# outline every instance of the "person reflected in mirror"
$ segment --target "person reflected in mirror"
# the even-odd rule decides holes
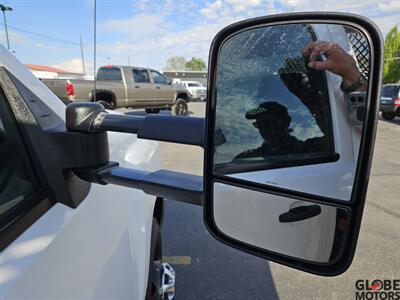
[[[264,141],[261,146],[253,149],[246,150],[238,154],[234,159],[262,158],[266,159],[270,156],[294,154],[299,153],[306,153],[315,147],[315,144],[322,140],[319,138],[312,138],[304,142],[291,135],[292,129],[290,128],[291,118],[286,107],[285,106],[274,101],[265,101],[256,108],[246,112],[245,117],[249,120],[255,120],[252,124],[259,132]]]
[[[324,41],[316,41],[310,43],[304,48],[303,53],[304,56],[309,57],[309,61],[308,66],[316,70],[327,70],[342,77],[342,83],[341,87],[344,92],[365,91],[367,90],[367,80],[358,67],[354,58],[343,50],[338,44]]]

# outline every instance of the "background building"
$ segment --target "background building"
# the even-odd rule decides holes
[[[169,78],[176,81],[176,79],[180,80],[189,81],[197,81],[201,83],[206,86],[207,84],[207,72],[205,71],[164,71],[163,74],[167,76]]]
[[[27,64],[25,65],[36,77],[46,79],[58,79],[56,78],[63,79],[84,79],[85,75],[81,73],[77,73],[71,72],[64,70],[47,66],[35,65],[31,64]]]

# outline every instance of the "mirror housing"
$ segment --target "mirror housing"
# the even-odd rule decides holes
[[[284,265],[319,275],[330,276],[341,274],[350,266],[355,251],[367,189],[375,138],[383,58],[383,42],[378,27],[366,18],[350,14],[332,13],[295,13],[261,17],[236,23],[225,28],[214,38],[210,49],[204,172],[204,220],[209,231],[218,240],[230,246]],[[361,97],[360,106],[352,106],[352,91],[344,92],[342,96],[349,104],[346,116],[350,135],[357,131],[360,139],[355,138],[355,145],[359,144],[359,151],[355,151],[356,162],[350,182],[354,182],[342,196],[337,196],[340,186],[331,181],[331,187],[326,188],[318,183],[303,186],[301,176],[307,176],[301,170],[312,169],[333,168],[344,159],[343,148],[352,149],[353,145],[339,147],[335,141],[326,151],[333,153],[324,160],[312,159],[291,164],[281,161],[270,161],[260,166],[254,155],[262,151],[263,146],[257,149],[234,152],[233,148],[241,137],[250,141],[255,134],[240,133],[242,129],[254,127],[252,132],[260,132],[264,139],[272,139],[271,128],[285,119],[288,112],[277,99],[277,91],[287,89],[286,95],[295,95],[300,99],[308,91],[299,84],[291,85],[302,74],[291,71],[292,77],[288,79],[282,76],[286,72],[276,71],[281,78],[270,78],[263,83],[268,97],[252,107],[246,108],[252,100],[241,87],[253,92],[258,89],[253,81],[244,77],[251,72],[263,74],[263,63],[251,62],[252,57],[274,51],[275,40],[266,37],[280,27],[283,32],[282,40],[288,42],[282,51],[277,51],[279,56],[286,49],[298,47],[299,40],[290,36],[288,28],[297,24],[329,24],[353,28],[365,36],[370,48],[368,86]],[[276,117],[268,126],[264,136],[260,129],[261,124],[258,116],[267,110],[275,111],[268,118]],[[295,240],[290,244],[291,235],[313,239],[301,251],[296,249]],[[327,243],[332,245],[323,256],[315,252],[318,246],[325,247]],[[286,135],[293,141],[293,130],[285,134],[278,130],[282,145]],[[288,185],[287,180],[278,180],[283,173],[293,177],[294,183]],[[309,230],[313,228],[328,228],[330,238],[323,231]],[[313,86],[312,80],[301,78],[299,82]],[[337,136],[344,134],[335,127],[331,131]],[[302,60],[301,55],[292,66],[298,67]],[[328,59],[329,55],[319,58],[322,63]],[[227,77],[235,78],[228,87]],[[275,63],[281,59],[275,56],[270,60]],[[338,224],[345,225],[338,234]],[[281,60],[287,64],[293,57]],[[262,38],[269,40],[268,44],[263,44]],[[331,117],[337,119],[337,109]],[[308,246],[317,241],[314,249]],[[228,126],[232,126],[232,134],[229,133]],[[325,148],[329,140],[320,145]],[[330,214],[331,224],[326,223]],[[333,96],[329,89],[328,99]],[[231,100],[235,98],[240,96],[242,100]],[[273,206],[277,211],[272,214]],[[324,76],[330,76],[326,70]],[[234,112],[243,114],[234,116]],[[271,231],[274,225],[277,231]],[[274,224],[268,223],[273,218]],[[232,56],[223,57],[227,53]],[[289,110],[290,115],[295,110]],[[328,120],[328,116],[321,119]]]

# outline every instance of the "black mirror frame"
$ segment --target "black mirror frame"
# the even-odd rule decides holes
[[[209,61],[207,94],[205,143],[204,160],[204,196],[203,200],[204,214],[204,221],[209,232],[219,241],[229,246],[283,265],[318,275],[325,276],[336,276],[346,271],[351,264],[354,256],[363,213],[374,149],[379,104],[383,59],[383,42],[381,34],[377,26],[371,21],[364,17],[352,14],[328,12],[308,12],[273,15],[251,19],[235,23],[221,30],[214,39],[211,45]],[[245,182],[238,179],[229,178],[213,175],[213,149],[214,132],[216,83],[218,58],[220,47],[226,38],[240,31],[257,26],[266,26],[270,24],[286,24],[299,22],[326,23],[333,23],[353,25],[365,32],[369,40],[374,59],[370,66],[368,94],[369,98],[366,109],[366,116],[360,148],[359,157],[353,189],[350,201],[344,201],[297,192],[275,187]],[[238,186],[318,203],[329,204],[346,209],[351,213],[349,229],[340,257],[332,262],[324,264],[305,261],[251,246],[227,236],[218,229],[213,218],[213,185],[214,181]]]

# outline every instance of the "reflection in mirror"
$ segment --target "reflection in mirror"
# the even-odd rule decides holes
[[[214,174],[233,177],[244,180],[342,200],[350,200],[357,163],[364,115],[370,60],[369,45],[364,35],[352,27],[329,24],[312,24],[306,23],[260,27],[241,32],[228,38],[220,49],[217,68],[217,82],[214,145]]]
[[[230,237],[253,246],[285,255],[308,261],[322,263],[330,263],[338,257],[344,243],[349,223],[349,216],[347,210],[332,206],[298,200],[251,190],[215,182],[213,207],[215,223],[219,230]],[[246,216],[252,217],[245,217],[242,212],[246,212]]]

